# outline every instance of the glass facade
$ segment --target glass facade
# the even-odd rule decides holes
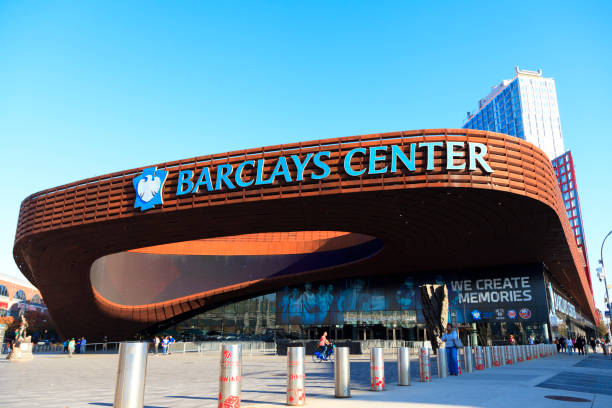
[[[494,88],[487,97],[480,101],[480,107],[465,123],[463,128],[474,129],[498,132],[521,138],[539,147],[552,159],[563,153],[564,149],[559,112],[558,108],[555,83],[552,78],[544,78],[539,74],[532,73],[526,74],[518,70],[517,76],[511,80],[506,80]]]
[[[578,246],[582,251],[588,268],[588,258],[586,249],[580,205],[578,194],[577,183],[571,151],[567,152],[556,158],[552,162],[555,173],[562,195],[567,215],[575,238]]]
[[[479,338],[491,344],[503,343],[510,334],[526,339],[530,333],[538,339],[542,334],[548,319],[542,265],[526,265],[483,270],[453,271],[425,276],[389,275],[315,282],[282,288],[272,293],[226,305],[203,313],[178,324],[161,333],[189,340],[252,340],[271,341],[279,339],[317,339],[325,329],[331,338],[356,340],[379,339],[418,341],[424,339],[425,320],[423,315],[420,286],[426,284],[447,284],[449,300],[449,321],[455,317],[458,325],[465,327],[477,327]]]
[[[523,117],[521,105],[519,81],[517,77],[500,90],[490,101],[480,108],[478,112],[470,117],[463,127],[464,128],[484,130],[503,133],[524,139]]]

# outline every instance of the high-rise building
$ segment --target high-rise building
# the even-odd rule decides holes
[[[542,70],[534,71],[522,70],[516,67],[516,76],[509,80],[504,80],[498,85],[493,87],[490,93],[484,98],[480,100],[478,110],[474,113],[468,113],[468,118],[462,128],[486,130],[508,134],[525,140],[535,145],[543,150],[551,160],[564,153],[564,148],[554,79],[542,77]]]
[[[485,130],[502,133],[521,138],[535,145],[544,151],[552,161],[563,198],[568,217],[578,246],[582,251],[585,259],[588,279],[592,290],[589,268],[574,167],[570,150],[564,151],[563,141],[554,79],[542,77],[542,70],[534,71],[522,70],[516,67],[514,79],[505,80],[493,87],[490,93],[479,101],[478,110],[474,113],[468,112],[468,118],[462,128]]]
[[[575,239],[579,248],[582,252],[587,266],[587,272],[589,271],[588,257],[585,240],[577,184],[576,175],[571,151],[568,151],[556,158],[552,162],[553,166],[562,195],[567,215],[571,225]],[[589,272],[587,274],[588,280],[592,290],[592,284]]]

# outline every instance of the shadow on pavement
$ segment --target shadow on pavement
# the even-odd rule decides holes
[[[113,404],[111,403],[94,402],[90,402],[89,405],[100,406],[109,407],[113,407]],[[170,408],[168,407],[150,406],[146,406],[146,405],[142,408]]]

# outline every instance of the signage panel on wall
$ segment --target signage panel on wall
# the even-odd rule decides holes
[[[403,324],[424,323],[419,286],[425,284],[446,284],[448,289],[450,319],[459,323],[485,321],[509,321],[520,322],[545,321],[547,313],[545,298],[542,265],[530,265],[485,270],[442,273],[430,277],[420,276],[365,278],[306,284],[283,289],[276,294],[277,323],[282,324],[316,325],[329,324]]]
[[[479,169],[488,175],[494,172],[486,160],[488,146],[478,142],[444,141],[423,142],[400,145],[361,147],[352,149],[341,157],[343,173],[349,177],[356,177],[389,173],[442,170],[449,171],[475,171]],[[332,155],[332,151],[321,151],[314,153],[309,153],[301,157],[297,155],[279,156],[273,163],[273,171],[265,173],[266,159],[246,160],[236,164],[219,164],[214,167],[206,166],[197,172],[190,170],[180,170],[176,175],[177,187],[173,194],[177,197],[200,194],[213,191],[243,189],[273,184],[278,182],[289,183],[303,182],[305,179],[318,180],[329,178],[332,169],[328,163]],[[133,186],[136,193],[134,207],[144,211],[163,204],[163,190],[169,171],[150,167],[133,179]],[[435,162],[435,151],[444,151],[442,166]],[[423,152],[425,159],[422,164],[416,161],[417,150]],[[254,176],[247,176],[244,170],[249,170]],[[356,163],[359,158],[363,158],[363,165]]]

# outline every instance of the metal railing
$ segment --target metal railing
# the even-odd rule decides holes
[[[213,341],[191,342],[186,342],[179,341],[170,344],[168,348],[169,354],[176,354],[198,352],[196,353],[217,352],[220,350],[223,343]],[[232,344],[241,344],[243,352],[247,354],[255,354],[259,353],[266,354],[276,354],[276,344],[271,342],[255,341],[251,342],[232,342]],[[85,350],[85,354],[117,354],[119,350],[119,342],[108,342],[106,343],[86,343]],[[33,353],[42,354],[46,353],[50,354],[67,353],[67,349],[61,344],[35,344],[33,347]],[[156,351],[153,343],[149,341],[149,353],[162,353],[162,348],[161,343]],[[78,345],[75,350],[77,354],[81,351]]]
[[[424,347],[430,349],[432,344],[428,341],[416,341],[394,340],[379,340],[374,339],[370,340],[359,340],[358,342],[362,344],[363,353],[369,353],[369,350],[373,348],[383,348],[385,353],[389,353],[391,352],[396,353],[397,348],[404,347],[409,348],[412,355],[417,355],[420,348]]]

